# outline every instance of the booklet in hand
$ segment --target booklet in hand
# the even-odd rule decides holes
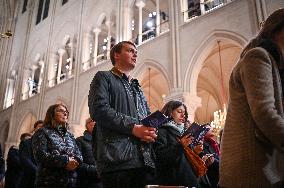
[[[158,110],[156,111],[143,119],[141,121],[143,125],[152,127],[157,128],[161,127],[162,125],[168,121],[168,119],[163,113]]]
[[[189,135],[194,137],[193,143],[191,143],[195,146],[199,144],[197,143],[202,139],[203,139],[205,135],[210,129],[209,124],[207,124],[199,125],[198,123],[194,122],[193,122],[190,127],[186,130],[182,136],[183,137]]]

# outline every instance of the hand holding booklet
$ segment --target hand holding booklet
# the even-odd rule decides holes
[[[152,127],[157,128],[161,127],[162,125],[168,121],[168,119],[163,113],[158,110],[148,116],[141,120],[141,122],[143,125]]]
[[[209,124],[207,124],[199,125],[198,123],[194,122],[193,122],[190,127],[186,130],[185,131],[183,135],[181,136],[183,137],[188,135],[194,137],[193,143],[191,143],[195,146],[199,144],[197,143],[202,139],[203,139],[205,135],[210,129]]]

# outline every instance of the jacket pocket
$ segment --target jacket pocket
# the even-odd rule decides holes
[[[106,162],[117,163],[125,162],[131,160],[133,157],[133,144],[130,139],[129,137],[125,138],[121,138],[116,140],[110,140],[106,139],[104,143],[105,145],[103,155],[104,155],[101,159]]]

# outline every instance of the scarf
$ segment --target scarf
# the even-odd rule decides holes
[[[179,132],[180,134],[180,136],[182,136],[185,130],[185,128],[184,123],[178,124],[173,120],[170,121],[164,125],[167,126],[168,126],[173,128]]]

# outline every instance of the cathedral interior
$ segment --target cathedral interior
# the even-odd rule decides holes
[[[226,114],[226,108],[229,100],[228,85],[231,71],[238,60],[241,50],[258,32],[261,24],[272,11],[284,6],[284,0],[132,0],[0,0],[0,120],[0,143],[6,155],[10,146],[19,144],[20,134],[30,132],[35,121],[44,118],[48,106],[57,103],[64,103],[68,108],[70,113],[69,120],[70,130],[77,136],[81,135],[85,128],[84,124],[89,115],[87,99],[91,80],[97,71],[112,69],[109,52],[113,45],[121,41],[128,40],[134,42],[137,46],[138,54],[137,65],[131,75],[139,80],[152,112],[161,108],[166,102],[173,99],[182,100],[188,107],[190,120],[200,123],[212,123],[218,131],[223,127]]]

